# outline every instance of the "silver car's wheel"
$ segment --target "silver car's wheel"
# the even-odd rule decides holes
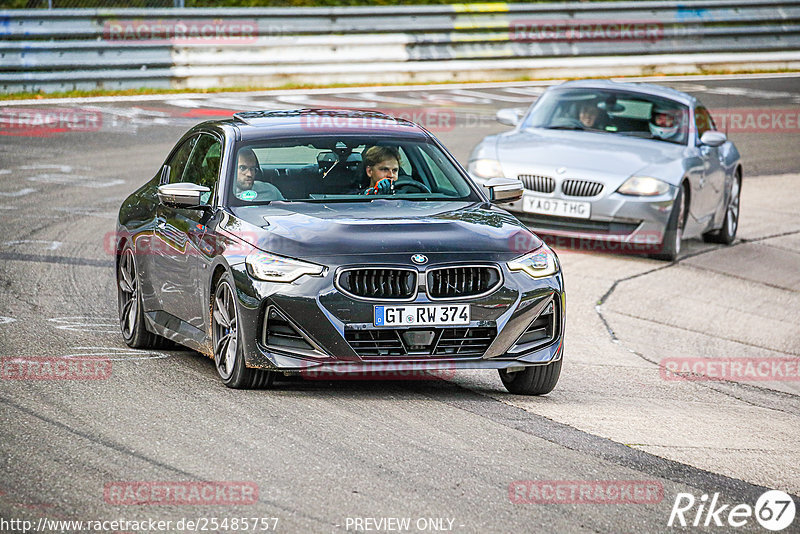
[[[687,191],[685,185],[681,185],[680,189],[675,199],[669,221],[665,230],[661,247],[661,252],[652,255],[655,258],[668,261],[674,261],[680,253],[687,208]]]
[[[740,208],[741,176],[737,172],[732,182],[728,202],[722,227],[717,231],[710,232],[703,235],[704,241],[726,244],[731,244],[735,239],[738,228],[738,223]]]
[[[226,386],[233,388],[252,388],[270,386],[274,379],[274,373],[270,371],[247,368],[242,347],[242,332],[233,287],[226,276],[220,281],[215,290],[211,308],[212,338],[215,366],[219,375]]]
[[[740,183],[738,178],[734,180],[732,185],[731,196],[728,208],[726,215],[727,219],[727,229],[731,237],[735,237],[738,226],[740,195]]]

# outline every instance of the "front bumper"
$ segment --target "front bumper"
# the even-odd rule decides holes
[[[493,263],[503,270],[503,285],[491,294],[470,300],[458,300],[457,304],[470,304],[471,322],[463,327],[443,327],[441,329],[494,331],[491,340],[480,354],[436,353],[419,350],[397,355],[359,355],[352,343],[352,332],[393,330],[373,327],[374,306],[378,303],[352,297],[337,290],[334,281],[337,271],[358,264],[346,260],[337,265],[330,265],[323,277],[305,276],[290,284],[269,283],[252,279],[242,264],[232,266],[238,296],[240,313],[239,322],[247,366],[293,373],[313,370],[317,373],[356,374],[371,370],[416,371],[458,369],[499,369],[544,364],[560,359],[563,351],[565,297],[561,272],[544,279],[532,279],[526,273],[509,271],[505,264]],[[284,327],[288,325],[297,332],[297,346],[290,347],[267,342],[266,324],[276,313]],[[552,313],[552,330],[545,339],[531,343],[521,343],[527,330],[548,319],[547,313]],[[422,290],[409,305],[448,304],[440,300],[431,301]],[[435,331],[436,336],[444,335],[435,327],[400,327],[396,331],[418,330]]]
[[[525,191],[526,194],[561,200],[589,202],[591,206],[591,215],[589,219],[581,219],[534,214],[523,211],[523,199],[509,204],[503,207],[510,211],[529,228],[539,234],[566,238],[565,246],[571,243],[579,244],[579,240],[587,240],[645,246],[658,245],[663,242],[673,204],[677,195],[678,189],[672,185],[667,193],[654,197],[633,197],[613,192],[598,198],[566,197],[559,194],[547,194]]]

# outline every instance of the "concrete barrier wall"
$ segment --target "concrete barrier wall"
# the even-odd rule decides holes
[[[288,84],[391,83],[580,76],[697,72],[739,69],[800,69],[800,1],[726,0],[688,2],[654,1],[533,4],[467,4],[410,6],[314,8],[0,10],[0,92],[138,88],[142,87],[201,88],[248,86],[276,87]]]

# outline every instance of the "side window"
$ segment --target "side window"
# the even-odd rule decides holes
[[[436,185],[435,191],[453,195],[457,195],[456,191],[453,187],[450,181],[437,163],[424,151],[420,151],[427,166],[430,170],[430,174]]]
[[[702,136],[707,131],[716,129],[712,118],[706,107],[700,106],[695,109],[695,118],[698,138]]]
[[[168,161],[167,164],[170,168],[169,183],[179,183],[182,179],[187,162],[197,140],[197,135],[184,142]]]
[[[404,174],[410,176],[413,174],[412,166],[408,155],[405,151],[403,147],[399,146],[397,148],[401,156],[400,169],[400,174]]]
[[[214,192],[218,178],[220,166],[221,144],[216,138],[208,134],[201,134],[197,139],[188,162],[185,168],[182,180],[184,182],[189,182],[208,187],[211,191],[203,195],[201,199],[206,204]]]

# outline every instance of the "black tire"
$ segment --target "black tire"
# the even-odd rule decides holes
[[[501,380],[506,388],[510,393],[524,395],[542,395],[551,392],[557,384],[561,372],[562,359],[545,365],[531,366],[521,371],[509,372],[504,369],[500,369],[499,373]]]
[[[666,261],[674,261],[680,253],[687,208],[686,201],[687,196],[686,193],[685,184],[681,184],[680,189],[673,204],[673,206],[661,245],[661,252],[652,255],[653,258]]]
[[[139,278],[135,262],[135,253],[130,245],[126,244],[123,248],[119,258],[117,270],[118,308],[122,338],[129,347],[139,349],[152,349],[163,348],[172,344],[168,340],[157,334],[151,332],[146,329],[142,304]]]
[[[239,317],[235,294],[234,285],[230,280],[230,276],[226,274],[220,280],[213,292],[211,307],[212,343],[215,367],[224,385],[236,389],[246,389],[263,388],[271,386],[275,376],[274,372],[246,367],[243,350],[242,333],[239,323]]]
[[[725,214],[723,225],[719,230],[714,231],[703,234],[704,241],[709,242],[730,245],[735,239],[738,228],[738,223],[740,206],[741,178],[738,171],[732,183]]]

